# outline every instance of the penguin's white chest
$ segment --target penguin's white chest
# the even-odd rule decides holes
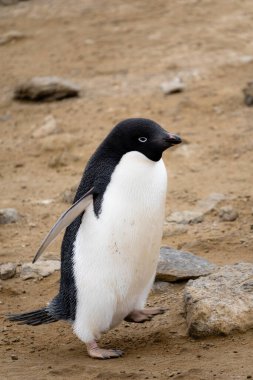
[[[113,173],[103,197],[101,212],[98,219],[94,213],[93,205],[89,206],[85,213],[77,235],[74,247],[74,272],[77,289],[77,317],[82,314],[80,308],[90,308],[100,310],[99,305],[95,306],[93,301],[96,297],[98,304],[107,305],[102,315],[106,317],[108,307],[112,312],[112,316],[107,315],[111,320],[110,324],[117,324],[117,319],[124,318],[141,300],[142,295],[146,298],[145,291],[151,284],[156,268],[162,233],[167,183],[167,174],[163,161],[153,162],[138,152],[129,152],[123,156]]]

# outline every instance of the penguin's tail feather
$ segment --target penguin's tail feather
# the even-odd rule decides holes
[[[17,322],[20,324],[24,324],[36,326],[38,325],[51,323],[59,321],[58,320],[58,319],[52,316],[49,312],[45,306],[44,308],[29,312],[18,314],[10,314],[6,316],[10,321]]]

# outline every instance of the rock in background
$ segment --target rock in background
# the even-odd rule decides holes
[[[194,224],[203,222],[204,216],[203,212],[197,211],[190,211],[186,210],[184,211],[176,211],[171,214],[166,220],[166,221],[170,223],[185,224]]]
[[[173,285],[171,283],[163,281],[155,281],[152,287],[152,293],[157,294],[163,293],[168,291]]]
[[[182,92],[185,88],[185,85],[181,78],[177,77],[175,77],[175,78],[169,81],[162,82],[160,86],[161,89],[164,94],[164,95],[168,95]]]
[[[250,106],[248,107],[252,107],[253,105],[253,82],[249,82],[245,88],[243,89],[244,97],[244,101],[245,105]]]
[[[14,263],[8,263],[0,265],[0,279],[2,280],[6,280],[11,278],[15,276],[16,272],[16,267],[18,266]]]
[[[0,224],[3,224],[16,223],[20,217],[20,216],[16,209],[12,208],[3,208],[5,209],[0,209]]]
[[[50,101],[61,100],[65,98],[78,96],[80,91],[80,87],[73,83],[65,79],[55,76],[50,77],[35,77],[19,85],[15,90],[14,95],[14,99],[20,100],[41,101]]]
[[[172,282],[183,280],[198,278],[198,277],[210,274],[212,272],[216,269],[215,265],[204,259],[187,252],[180,251],[169,247],[162,247],[160,250],[160,255],[157,268],[156,280]]]
[[[220,193],[211,193],[205,198],[197,202],[195,209],[193,210],[176,211],[172,213],[166,218],[166,222],[172,225],[179,224],[183,224],[185,225],[190,224],[194,224],[203,222],[205,215],[216,208],[217,205],[226,198],[224,194]]]
[[[226,207],[221,207],[219,211],[219,216],[221,221],[230,222],[235,221],[238,217],[238,212],[231,206],[224,206]]]
[[[41,126],[35,129],[32,134],[32,137],[37,138],[39,138],[54,134],[58,134],[58,133],[62,132],[62,130],[57,124],[57,122],[53,115],[47,115],[44,119],[44,120]]]
[[[11,42],[23,39],[27,36],[23,33],[15,30],[10,30],[10,31],[4,34],[0,35],[0,45],[4,45]]]
[[[60,270],[60,261],[58,260],[46,260],[42,261],[39,261],[33,264],[34,263],[24,263],[21,268],[20,277],[24,280],[35,278],[47,277],[56,271]]]
[[[184,292],[184,296],[186,319],[189,334],[193,337],[200,337],[212,335],[226,335],[234,331],[238,331],[243,332],[253,327],[253,264],[249,263],[240,263],[232,265],[228,265],[219,269],[218,271],[206,277],[201,278],[194,281],[189,281]]]

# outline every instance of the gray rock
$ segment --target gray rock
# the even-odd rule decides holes
[[[20,32],[15,30],[12,30],[0,36],[0,45],[4,45],[13,41],[17,41],[18,40],[23,39],[27,36],[26,35]]]
[[[19,100],[42,101],[49,101],[60,100],[69,97],[73,97],[78,96],[80,91],[80,87],[67,80],[57,77],[35,77],[19,85],[15,90],[14,94],[14,98]]]
[[[187,224],[194,224],[203,222],[204,216],[203,212],[199,211],[190,211],[184,210],[186,211],[176,211],[169,215],[166,219],[166,221],[170,223]]]
[[[164,281],[155,281],[152,287],[152,293],[158,294],[166,292],[166,291],[173,285],[169,283]]]
[[[253,328],[253,263],[237,263],[239,264],[229,265],[221,268],[211,275],[193,281],[189,281],[184,292],[184,299],[187,325],[189,334],[194,337],[200,337],[212,335],[226,335],[234,331],[238,331],[242,332],[247,330]]]
[[[219,216],[222,222],[223,221],[235,221],[238,217],[238,212],[231,206],[227,206],[220,208],[219,212]]]
[[[20,216],[16,209],[12,208],[3,208],[5,209],[0,209],[0,224],[6,224],[13,223],[17,222],[20,217]]]
[[[249,82],[247,85],[247,87],[243,89],[244,97],[244,103],[248,106],[253,106],[253,82]]]
[[[175,77],[173,80],[164,82],[160,84],[161,89],[165,95],[182,92],[185,88],[185,85],[179,77]]]
[[[171,214],[166,218],[166,222],[173,224],[193,224],[200,223],[204,220],[204,216],[209,212],[213,210],[217,205],[220,202],[226,198],[225,194],[219,193],[212,193],[205,198],[197,202],[195,210],[187,211],[189,210],[181,211],[176,211]]]
[[[60,269],[60,261],[58,260],[47,260],[43,261],[39,261],[33,264],[31,263],[24,263],[21,267],[20,277],[24,280],[35,278],[46,277],[58,270]]]
[[[56,119],[51,115],[47,115],[44,119],[43,123],[39,128],[35,129],[32,135],[35,138],[39,138],[54,134],[57,134],[61,132],[62,130],[57,125]]]
[[[215,265],[204,259],[187,252],[180,251],[169,247],[161,247],[160,251],[160,255],[158,263],[156,276],[156,280],[172,282],[178,281],[182,280],[193,279],[210,274],[212,272],[216,269]]]
[[[13,263],[8,263],[0,265],[0,277],[2,280],[6,280],[11,278],[15,276],[16,272],[16,269],[17,265]]]

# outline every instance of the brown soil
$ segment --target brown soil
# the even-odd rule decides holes
[[[164,155],[170,175],[170,187],[167,200],[167,214],[176,210],[193,209],[196,202],[214,192],[223,192],[228,198],[222,205],[231,205],[239,211],[239,218],[233,222],[220,222],[217,212],[210,213],[201,224],[190,226],[188,233],[164,237],[163,244],[186,249],[219,264],[253,260],[252,247],[253,240],[252,225],[253,196],[252,165],[253,138],[252,109],[244,106],[242,89],[253,77],[253,62],[251,58],[253,45],[253,0],[179,0],[175,1],[71,0],[33,0],[0,8],[0,35],[14,29],[26,34],[26,38],[0,46],[1,197],[0,207],[16,207],[24,217],[16,224],[1,226],[1,262],[22,262],[31,260],[42,238],[66,206],[60,196],[62,192],[78,182],[87,159],[114,124],[124,118],[136,116],[152,118],[172,132],[180,133],[187,143],[183,148],[174,148]],[[33,328],[11,324],[3,320],[0,349],[1,367],[0,379],[195,379],[240,379],[253,378],[253,332],[195,340],[188,337],[183,312],[182,295],[184,284],[174,284],[166,294],[150,296],[149,305],[158,304],[169,308],[168,312],[149,323],[141,325],[124,323],[104,336],[102,344],[109,347],[117,347],[126,351],[123,358],[107,361],[94,361],[87,356],[84,345],[73,335],[68,324],[60,323]],[[23,103],[12,100],[13,88],[23,80],[37,75],[59,75],[84,86],[81,98],[51,103]],[[41,281],[11,279],[2,283],[1,302],[1,316],[10,311],[25,311],[42,306],[57,293],[59,275],[55,274]],[[55,117],[63,133],[42,138],[32,138],[32,132],[41,125],[48,113]],[[159,88],[161,81],[180,75],[186,84],[185,92],[165,97]],[[58,255],[60,239],[49,249],[49,253]],[[43,199],[54,199],[53,204],[44,205],[37,202]]]

